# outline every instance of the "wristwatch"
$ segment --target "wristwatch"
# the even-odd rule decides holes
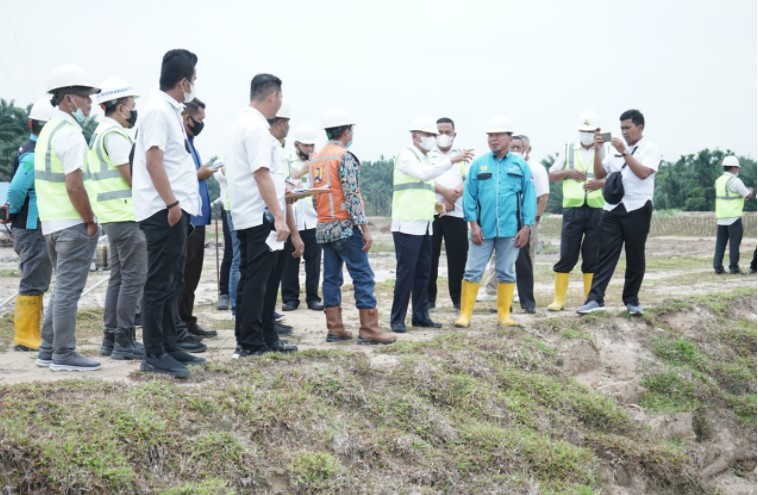
[[[624,157],[626,157],[629,153],[627,151],[623,151],[622,153],[621,151],[621,156]]]

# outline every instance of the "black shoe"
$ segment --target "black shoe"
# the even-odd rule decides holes
[[[288,302],[282,304],[282,311],[283,311],[287,312],[296,310],[299,306],[299,302]]]
[[[35,352],[39,350],[23,345],[14,345],[14,351],[19,352]]]
[[[419,321],[412,321],[412,326],[416,327],[429,328],[441,328],[444,326],[440,323],[435,322],[430,319],[429,320]]]
[[[274,329],[278,335],[283,336],[287,336],[292,334],[293,332],[293,327],[282,323],[275,322],[274,325]]]
[[[527,308],[523,308],[525,313],[530,314],[536,314],[536,308],[532,307],[525,307]]]
[[[219,300],[217,304],[217,310],[221,311],[224,310],[229,310],[231,301],[230,300],[229,295],[225,294],[221,294],[223,295],[220,295]]]
[[[202,357],[195,356],[186,352],[176,349],[178,350],[168,352],[168,354],[180,363],[186,366],[198,366],[206,364],[206,359]]]
[[[730,269],[729,274],[734,275],[743,275],[746,274],[739,269]]]
[[[188,331],[189,333],[202,338],[215,337],[219,336],[216,330],[207,330],[203,329],[200,325],[195,324],[195,325],[188,326]]]
[[[283,321],[286,317],[286,316],[281,314],[274,311],[273,316],[274,321],[279,322]]]
[[[239,347],[233,356],[234,359],[243,359],[255,356],[258,356],[273,352],[270,348],[266,347],[253,349],[247,349]]]
[[[749,274],[756,274],[756,268],[752,268],[752,266],[749,270]]]
[[[392,332],[399,333],[405,333],[407,332],[407,328],[405,324],[403,323],[391,323],[391,328]]]
[[[99,352],[100,355],[105,356],[111,356],[114,347],[115,341],[115,334],[110,331],[106,331],[103,338]]]
[[[185,339],[176,342],[177,347],[181,350],[188,352],[197,353],[202,353],[207,350],[207,346],[201,342],[197,342],[193,340]]]
[[[295,345],[287,343],[287,341],[283,340],[279,340],[274,343],[269,345],[268,346],[271,352],[289,353],[294,352],[298,350],[298,347]]]
[[[156,373],[167,374],[176,378],[187,378],[192,374],[187,367],[168,354],[165,353],[158,357],[152,356],[146,356],[142,362],[140,367],[140,371]]]
[[[435,309],[436,309],[436,302],[430,301],[428,303],[428,307],[430,310]]]
[[[319,301],[312,301],[307,303],[308,307],[308,309],[315,311],[323,311],[324,309],[324,305]]]
[[[457,304],[454,303],[453,305],[453,309],[458,312],[460,312],[460,305],[459,303]]]
[[[197,343],[202,343],[203,337],[197,335],[191,334],[188,330],[188,328],[184,326],[176,327],[176,331],[177,337],[176,335],[177,342],[187,341]]]

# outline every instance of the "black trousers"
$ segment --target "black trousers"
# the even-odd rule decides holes
[[[204,258],[205,230],[205,226],[195,226],[187,238],[186,251],[186,259],[183,280],[183,285],[180,293],[178,297],[178,308],[180,320],[189,328],[197,325],[197,318],[193,316],[193,312],[195,297],[195,292],[198,286],[201,277]]]
[[[577,263],[580,252],[582,257],[582,265],[581,269],[583,273],[595,273],[598,257],[598,251],[600,231],[600,224],[603,211],[602,208],[593,208],[585,205],[581,207],[563,209],[563,215],[560,248],[560,259],[553,267],[553,271],[559,273],[570,273]]]
[[[393,232],[396,257],[396,277],[391,315],[391,324],[401,324],[405,322],[409,300],[412,295],[412,321],[429,321],[428,288],[431,267],[432,235],[415,235]]]
[[[305,246],[302,258],[305,262],[306,281],[305,279],[306,303],[320,303],[321,299],[318,293],[321,270],[322,248],[316,241],[315,228],[299,231]],[[300,287],[299,280],[299,273],[301,257],[294,258],[290,255],[285,258],[281,286],[282,302],[299,304]],[[291,254],[295,246],[288,239],[289,253]]]
[[[519,249],[519,253],[515,264],[516,276],[516,280],[519,298],[519,302],[522,309],[536,309],[536,303],[533,292],[534,282],[533,268],[530,251],[532,239],[530,235],[529,243],[523,247]]]
[[[739,250],[744,230],[742,218],[740,218],[729,226],[721,225],[717,225],[717,234],[716,243],[713,261],[713,267],[716,272],[720,273],[724,272],[723,261],[727,243],[729,244],[729,271],[735,273],[739,271],[739,262],[740,254]]]
[[[237,314],[235,322],[235,335],[238,345],[250,350],[258,350],[275,343],[279,338],[274,329],[273,315],[284,264],[285,250],[271,251],[265,242],[270,232],[275,230],[273,224],[265,220],[263,225],[236,231],[240,244],[240,279],[237,291]]]
[[[436,215],[433,223],[432,254],[428,292],[429,303],[436,303],[437,293],[437,282],[439,261],[443,239],[444,239],[448,272],[448,287],[451,300],[456,307],[460,307],[461,285],[468,253],[468,233],[467,222],[462,218],[445,215],[441,217]]]
[[[601,234],[599,250],[599,258],[588,299],[603,304],[606,289],[612,277],[621,254],[622,246],[625,250],[627,263],[622,298],[624,304],[639,304],[638,294],[645,274],[645,247],[647,236],[649,232],[653,208],[652,202],[648,201],[643,207],[628,213],[622,203],[611,211],[604,211],[601,222]]]
[[[168,225],[167,216],[165,209],[138,223],[146,238],[148,259],[147,274],[142,303],[143,334],[146,356],[158,356],[177,349],[175,318],[177,311],[177,299],[186,261],[186,246],[188,234],[191,228],[189,215],[184,211],[180,220],[173,227]]]
[[[227,211],[222,208],[220,213],[223,227],[224,249],[223,256],[220,268],[219,281],[219,295],[229,295],[229,284],[230,272],[233,255],[233,245],[226,212]]]
[[[756,272],[757,266],[757,261],[758,249],[754,249],[752,260],[750,265],[750,269],[754,272]]]

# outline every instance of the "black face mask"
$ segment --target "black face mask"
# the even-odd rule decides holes
[[[193,126],[189,128],[192,130],[193,137],[197,137],[202,131],[204,127],[204,122],[199,122],[190,117],[191,122],[192,120]]]
[[[135,125],[137,120],[137,116],[138,116],[137,110],[131,110],[130,112],[130,116],[127,120],[130,126],[132,129]]]
[[[296,148],[296,153],[297,155],[301,160],[306,161],[309,159],[309,155],[303,152],[298,148]]]

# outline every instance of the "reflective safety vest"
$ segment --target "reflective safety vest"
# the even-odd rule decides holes
[[[81,132],[74,124],[65,119],[56,116],[49,120],[43,128],[38,138],[35,153],[34,169],[35,173],[35,187],[40,221],[65,220],[81,220],[80,216],[70,201],[66,187],[64,170],[62,161],[54,149],[54,145],[62,130]]]
[[[584,164],[581,160],[580,148],[574,148],[574,142],[566,145],[564,157],[565,155],[564,169],[576,169],[585,174],[588,180],[584,182],[566,178],[562,181],[563,203],[563,208],[576,207],[582,207],[585,203],[592,208],[603,208],[605,203],[602,193],[602,189],[591,191],[586,191],[582,188],[586,183],[595,178],[594,169],[594,163]],[[601,149],[601,158],[607,154],[607,144]]]
[[[309,176],[312,187],[317,188],[326,186],[330,192],[315,195],[316,209],[319,223],[326,223],[351,219],[346,204],[346,200],[339,177],[339,165],[348,149],[329,142],[312,158]],[[361,196],[361,203],[364,203]]]
[[[93,134],[87,156],[87,169],[85,175],[86,181],[85,183],[92,208],[100,223],[126,222],[135,220],[132,204],[132,191],[129,185],[123,178],[119,170],[108,155],[105,146],[106,141],[111,134],[118,134],[126,138],[131,144],[131,139],[125,129],[103,120],[98,126]]]
[[[737,177],[732,174],[726,172],[715,181],[716,203],[716,218],[734,218],[743,216],[744,199],[742,195],[731,190],[731,185]]]
[[[399,153],[394,162],[393,185],[392,220],[434,220],[436,199],[433,180],[424,181],[399,171],[397,166]],[[422,155],[414,149],[409,147],[409,149],[422,165],[430,165],[428,157]]]

